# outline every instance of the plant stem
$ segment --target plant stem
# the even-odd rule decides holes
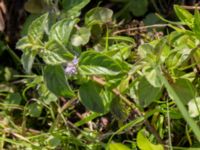
[[[112,91],[115,95],[119,97],[132,109],[136,112],[139,117],[140,115],[140,117],[145,115],[144,113],[140,112],[140,110],[134,105],[124,96],[119,92],[120,91],[116,89],[112,89]],[[147,119],[146,120],[145,118],[144,123],[149,131],[152,133],[160,144],[164,144],[164,143],[154,127],[151,125]],[[106,84],[105,81],[102,80],[102,79],[95,76],[92,76],[92,80],[99,84],[103,86]]]
[[[114,32],[113,35],[119,34],[125,32],[130,31],[141,30],[151,28],[161,28],[170,26],[167,24],[153,24],[155,25],[144,26],[131,28],[119,30]]]

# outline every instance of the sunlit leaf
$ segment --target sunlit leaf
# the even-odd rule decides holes
[[[88,43],[91,35],[90,31],[91,30],[85,27],[81,27],[83,28],[78,29],[76,33],[74,34],[73,35],[71,41],[72,45],[77,46],[79,46],[84,45]]]
[[[41,51],[40,55],[47,64],[55,65],[57,64],[66,63],[68,59],[69,60],[73,59],[73,55],[61,44],[57,41],[53,40],[49,41],[45,44],[45,47],[43,51]]]
[[[88,52],[83,52],[81,55],[79,62],[80,70],[81,68],[83,72],[81,73],[86,74],[92,74],[96,72],[98,74],[104,74],[111,75],[115,75],[119,73],[123,70],[119,63],[118,63],[114,60],[112,58],[100,53],[93,51],[86,51]]]
[[[107,146],[109,147],[108,150],[132,150],[130,148],[125,145],[121,143],[111,143]]]
[[[64,19],[60,21],[59,20],[56,24],[55,23],[52,27],[49,34],[49,39],[52,40],[56,40],[64,44],[67,44],[69,41],[70,36],[75,24],[78,22],[78,19]]]
[[[72,17],[76,17],[80,15],[80,10],[86,6],[90,1],[91,0],[62,0],[62,5],[64,9],[64,11],[66,11],[67,16]]]
[[[137,144],[140,149],[141,150],[164,150],[164,147],[163,146],[159,144],[157,145],[153,144],[144,136],[143,131],[139,131],[137,135]]]
[[[194,18],[192,14],[188,11],[186,9],[179,7],[181,6],[175,5],[174,4],[174,9],[176,14],[181,21],[186,24],[190,27],[192,27],[193,22]]]
[[[85,17],[85,24],[89,26],[96,24],[101,24],[106,23],[110,21],[111,21],[113,13],[113,11],[107,8],[99,7],[97,7],[92,9],[88,12],[87,13]]]
[[[200,97],[197,97],[193,99],[188,102],[188,107],[190,116],[192,117],[196,117],[200,115]]]
[[[21,62],[25,71],[28,73],[32,72],[31,71],[32,66],[35,58],[35,54],[33,52],[29,51],[26,51],[22,54],[21,58]]]
[[[45,28],[47,28],[48,22],[48,13],[47,13],[43,15],[34,20],[30,25],[28,29],[28,36],[30,36],[34,38],[35,39],[42,39],[43,37],[43,33],[44,35]]]

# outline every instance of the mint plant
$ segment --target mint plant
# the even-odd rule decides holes
[[[170,143],[163,142],[163,134],[170,132],[167,129],[161,133],[154,128],[148,120],[150,117],[155,118],[156,114],[162,116],[167,110],[169,115],[175,112],[175,116],[180,113],[190,128],[193,132],[189,134],[189,138],[193,138],[200,142],[200,130],[198,125],[199,109],[199,59],[200,61],[199,38],[200,17],[198,9],[193,15],[179,6],[174,7],[176,14],[181,22],[171,23],[167,25],[175,30],[162,38],[143,44],[136,48],[133,38],[129,37],[113,35],[114,30],[110,28],[112,20],[113,12],[109,8],[98,7],[94,8],[86,13],[83,21],[80,21],[78,15],[80,11],[89,1],[85,1],[71,8],[66,8],[59,16],[46,13],[34,20],[29,26],[27,34],[18,41],[17,46],[23,53],[21,58],[21,62],[26,73],[34,75],[33,86],[39,85],[38,92],[42,91],[41,94],[44,98],[45,95],[54,101],[64,97],[69,102],[77,99],[90,111],[94,114],[89,117],[88,121],[92,120],[99,116],[105,115],[111,112],[119,121],[125,121],[133,110],[135,113],[135,120],[128,120],[130,124],[123,125],[116,133],[117,134],[129,128],[140,124],[144,124],[147,130],[153,135],[154,141],[163,145],[155,145],[148,141],[142,131],[143,127],[140,125],[138,132],[136,143],[141,150],[147,150],[150,146],[162,150],[167,147],[171,147]],[[115,133],[104,146],[111,150],[117,146],[124,150],[129,148],[119,143],[111,143]],[[195,109],[195,115],[191,114],[191,109]],[[34,69],[37,69],[41,74],[35,73]],[[140,144],[143,139],[145,141],[145,145]],[[72,16],[66,15],[66,11],[73,15]],[[162,103],[163,107],[154,105]],[[39,64],[38,68],[34,66],[35,63]],[[192,100],[196,105],[190,105]],[[166,127],[171,128],[169,123]],[[174,109],[177,105],[178,110]],[[169,105],[174,106],[169,108]],[[156,123],[154,119],[153,123]]]

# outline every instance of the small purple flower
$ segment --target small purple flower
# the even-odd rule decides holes
[[[77,65],[78,63],[78,59],[76,55],[72,61],[73,64]]]
[[[65,73],[71,76],[72,75],[76,74],[77,72],[77,71],[78,57],[77,59],[76,55],[72,61],[67,63],[67,65],[65,69]]]

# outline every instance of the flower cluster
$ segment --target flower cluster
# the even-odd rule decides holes
[[[72,75],[77,74],[77,69],[78,59],[76,56],[72,61],[67,63],[67,65],[65,69],[65,73],[71,76]]]

